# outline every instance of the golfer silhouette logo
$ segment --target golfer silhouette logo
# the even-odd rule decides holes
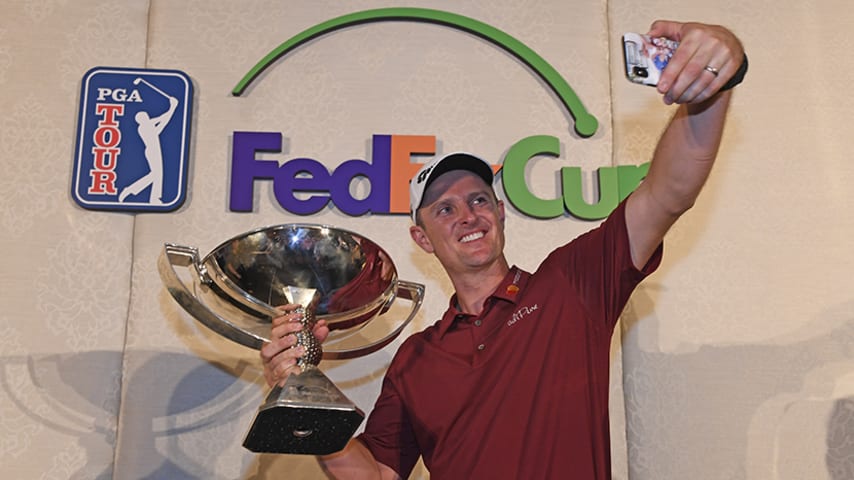
[[[138,111],[134,117],[138,125],[137,132],[144,145],[144,154],[149,167],[149,172],[130,185],[124,188],[119,196],[119,202],[124,202],[129,195],[137,195],[143,190],[151,186],[149,204],[162,204],[163,164],[163,157],[160,141],[160,135],[171,119],[178,104],[177,98],[168,95],[149,82],[141,78],[137,78],[132,82],[136,85],[143,83],[166,98],[169,102],[168,110],[161,115],[153,118],[145,111]]]
[[[193,85],[185,74],[175,71],[105,68],[100,67],[89,71],[84,78],[82,89],[77,154],[75,160],[73,195],[78,204],[88,209],[150,211],[170,211],[180,207],[185,197],[190,118]]]

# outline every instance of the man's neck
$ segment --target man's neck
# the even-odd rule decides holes
[[[509,266],[503,256],[500,260],[481,270],[466,272],[456,272],[449,275],[456,292],[458,307],[462,312],[477,315],[483,310],[484,302],[495,290],[509,272]]]

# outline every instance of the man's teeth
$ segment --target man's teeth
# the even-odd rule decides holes
[[[462,237],[460,240],[461,243],[465,243],[473,241],[481,238],[485,236],[483,232],[476,232]]]

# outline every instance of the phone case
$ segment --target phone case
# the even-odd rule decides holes
[[[625,73],[627,79],[635,83],[652,86],[657,85],[662,71],[669,61],[678,46],[678,42],[662,37],[652,38],[645,34],[627,33],[623,35],[623,46]]]

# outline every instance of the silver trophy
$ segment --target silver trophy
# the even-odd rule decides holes
[[[399,280],[390,256],[375,243],[355,233],[322,225],[284,224],[251,231],[223,242],[202,260],[196,247],[166,244],[158,260],[158,268],[162,281],[173,298],[193,317],[220,335],[250,348],[259,349],[269,340],[272,318],[282,314],[273,307],[286,304],[299,304],[304,314],[302,330],[296,334],[298,345],[304,346],[306,353],[298,362],[303,373],[288,376],[285,384],[273,388],[260,408],[244,441],[243,446],[253,452],[324,455],[342,450],[364,418],[363,412],[338,389],[317,366],[321,359],[343,359],[360,357],[380,349],[396,338],[415,315],[423,300],[424,285]],[[330,329],[328,345],[352,336],[390,308],[397,297],[411,302],[409,316],[382,338],[354,348],[323,351],[311,332],[316,321],[324,318]],[[174,266],[187,267],[183,280]]]

